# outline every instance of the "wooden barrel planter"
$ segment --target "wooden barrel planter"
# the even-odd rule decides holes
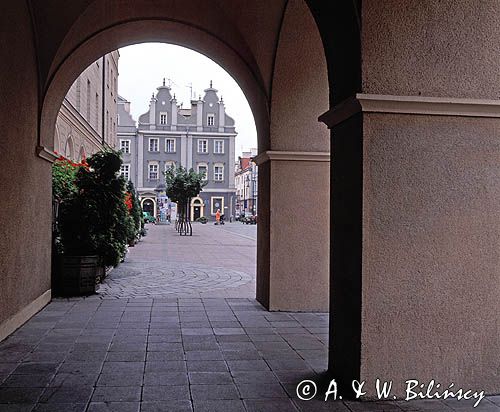
[[[63,296],[77,296],[94,294],[96,290],[96,279],[98,276],[101,269],[99,256],[66,256],[62,255],[60,261],[60,291]]]

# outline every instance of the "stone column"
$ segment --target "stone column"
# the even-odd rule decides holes
[[[268,151],[257,156],[255,160],[259,166],[259,226],[262,225],[262,231],[270,230],[265,239],[259,238],[258,265],[260,278],[257,285],[257,299],[271,310],[316,311],[328,311],[329,211],[329,168],[330,154],[326,152],[300,152]],[[259,250],[265,242],[264,250]]]

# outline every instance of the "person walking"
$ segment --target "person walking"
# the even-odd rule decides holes
[[[216,225],[219,225],[220,224],[220,220],[221,216],[220,209],[217,209],[215,216],[216,220]]]

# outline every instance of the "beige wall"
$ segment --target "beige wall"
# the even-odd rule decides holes
[[[28,11],[25,2],[12,2],[5,5],[2,15],[2,44],[10,46],[0,48],[0,90],[2,90],[2,108],[0,112],[0,121],[5,126],[0,143],[0,162],[2,166],[2,177],[0,181],[1,204],[0,223],[2,236],[0,236],[0,335],[2,335],[2,324],[50,289],[50,227],[51,223],[50,164],[34,155],[37,142],[37,92],[38,88],[35,55]],[[22,53],[13,53],[12,50],[22,50]]]
[[[497,0],[472,1],[468,0],[425,1],[417,0],[406,0],[402,8],[400,0],[384,0],[382,8],[379,0],[363,0],[362,60],[363,68],[363,93],[370,93],[403,95],[446,96],[472,98],[497,99],[500,95],[500,44],[499,4]]]

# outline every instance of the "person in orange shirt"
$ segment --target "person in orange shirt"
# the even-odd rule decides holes
[[[216,224],[218,225],[220,224],[220,220],[221,216],[220,209],[217,209],[215,216],[216,220]]]

